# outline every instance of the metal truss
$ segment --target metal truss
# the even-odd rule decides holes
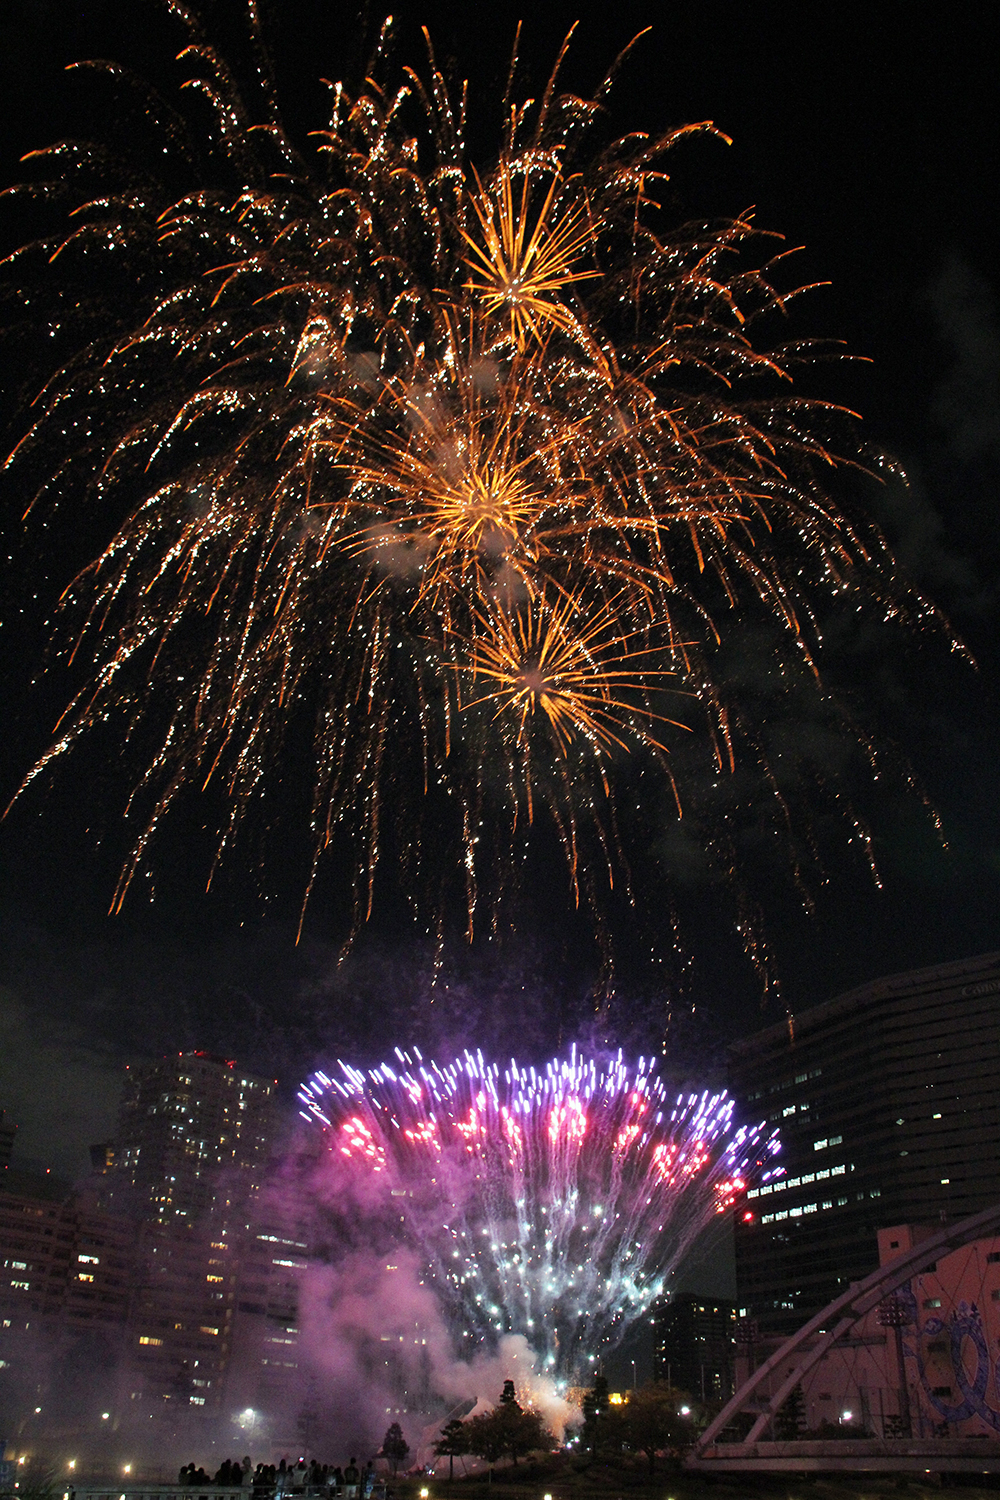
[[[898,1439],[838,1442],[765,1442],[767,1430],[782,1405],[807,1373],[874,1308],[906,1282],[932,1265],[941,1255],[1000,1229],[1000,1204],[943,1229],[854,1284],[790,1337],[749,1377],[702,1434],[686,1462],[688,1467],[706,1470],[721,1469],[917,1468],[926,1470],[996,1468],[1000,1462],[998,1445],[975,1439],[929,1440]],[[740,1414],[754,1417],[746,1437],[728,1440],[722,1436]],[[792,1368],[773,1393],[765,1390],[779,1366]]]

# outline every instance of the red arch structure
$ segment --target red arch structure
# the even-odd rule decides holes
[[[911,1278],[928,1269],[943,1254],[1000,1230],[999,1204],[945,1228],[851,1286],[787,1340],[748,1379],[706,1429],[685,1462],[688,1468],[709,1472],[854,1469],[927,1472],[932,1471],[1000,1472],[1000,1441],[977,1438],[892,1438],[833,1441],[807,1440],[777,1441],[767,1435],[775,1416],[800,1381],[838,1342],[848,1337],[863,1317]],[[781,1366],[790,1371],[771,1392],[771,1378]],[[733,1425],[751,1423],[745,1437],[731,1436]]]

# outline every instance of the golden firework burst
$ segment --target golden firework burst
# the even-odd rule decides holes
[[[476,190],[469,197],[480,228],[481,240],[461,230],[470,252],[464,260],[471,273],[466,286],[487,316],[495,316],[509,327],[510,340],[522,351],[529,339],[542,343],[554,328],[584,341],[586,334],[578,313],[564,301],[569,288],[598,276],[597,270],[581,268],[583,257],[594,248],[597,228],[579,179],[565,180],[555,167],[540,205],[532,204],[532,171],[527,163],[520,168],[520,188],[516,190],[513,167],[503,159],[486,188],[475,175]]]
[[[497,713],[514,719],[522,750],[529,750],[533,720],[541,715],[557,752],[565,758],[576,741],[583,740],[598,757],[616,748],[627,751],[639,742],[665,751],[665,747],[651,734],[654,721],[683,726],[652,711],[648,697],[660,678],[676,675],[668,668],[650,666],[648,658],[664,659],[656,648],[633,645],[637,632],[623,635],[615,597],[594,608],[579,596],[563,595],[554,600],[532,599],[513,611],[498,610],[478,617],[481,632],[469,642],[462,667],[475,684],[485,678],[490,690],[468,701],[468,708],[482,702],[493,704]]]
[[[101,511],[102,546],[81,558],[61,597],[76,669],[90,672],[25,786],[91,731],[119,728],[133,767],[125,815],[136,824],[119,894],[150,853],[163,816],[191,788],[215,794],[220,855],[281,782],[291,726],[312,725],[293,762],[311,768],[307,894],[325,852],[353,871],[355,924],[369,911],[389,814],[407,856],[407,893],[425,916],[464,894],[470,921],[482,877],[499,903],[516,857],[512,832],[526,789],[558,826],[571,871],[615,863],[628,839],[614,810],[615,779],[632,757],[670,786],[682,744],[689,806],[707,808],[696,835],[716,871],[736,870],[730,824],[716,816],[719,768],[757,766],[759,815],[790,846],[788,809],[746,681],[725,668],[725,647],[765,633],[782,682],[806,682],[837,734],[844,724],[816,684],[817,609],[876,598],[882,613],[932,619],[922,600],[899,598],[891,559],[874,529],[844,513],[829,492],[843,412],[798,394],[790,379],[809,349],[772,344],[765,319],[789,302],[749,217],[678,227],[662,189],[664,155],[689,129],[655,139],[635,133],[595,150],[587,133],[605,101],[557,94],[557,66],[540,100],[505,101],[493,167],[481,176],[465,145],[466,96],[435,65],[391,76],[384,54],[357,90],[336,82],[327,124],[303,147],[284,132],[254,3],[246,2],[256,61],[244,90],[186,4],[170,2],[190,38],[182,63],[212,109],[188,122],[203,134],[212,176],[199,184],[182,129],[150,94],[150,170],[135,174],[132,140],[61,143],[33,157],[46,177],[30,189],[72,212],[51,236],[25,244],[4,263],[37,381],[7,472],[26,500],[77,508],[84,484]],[[421,882],[422,827],[434,825],[433,879]],[[686,693],[683,735],[663,708],[665,691]],[[455,849],[455,890],[439,873],[442,846]],[[634,835],[649,844],[644,810],[633,801]],[[124,87],[114,65],[92,64],[95,74]]]

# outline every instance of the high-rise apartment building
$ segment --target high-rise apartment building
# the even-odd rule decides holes
[[[232,1355],[240,1331],[239,1288],[257,1284],[258,1260],[265,1262],[261,1347],[252,1351],[260,1371],[276,1360],[293,1380],[296,1367],[286,1352],[297,1334],[294,1299],[288,1288],[289,1249],[269,1222],[257,1226],[254,1215],[269,1161],[275,1086],[220,1058],[188,1052],[128,1070],[119,1141],[92,1148],[93,1174],[87,1186],[73,1195],[40,1178],[33,1192],[0,1191],[0,1395],[27,1423],[24,1433],[71,1435],[80,1449],[113,1433],[187,1432],[199,1416],[214,1417],[233,1392]]]
[[[130,1324],[129,1398],[135,1418],[144,1413],[175,1422],[179,1410],[203,1409],[206,1416],[217,1410],[228,1378],[235,1316],[237,1259],[264,1175],[272,1142],[275,1081],[256,1077],[231,1060],[190,1051],[129,1069],[111,1166],[102,1177],[102,1197],[112,1205],[142,1219]]]
[[[730,1051],[729,1086],[743,1119],[764,1119],[781,1131],[781,1174],[751,1191],[736,1227],[737,1302],[761,1333],[789,1332],[879,1264],[877,1232],[881,1226],[957,1219],[1000,1201],[1000,1090],[996,1087],[1000,1048],[1000,952],[889,977],[857,989],[736,1044]]]
[[[258,1187],[270,1147],[275,1081],[255,1077],[232,1061],[200,1052],[187,1052],[130,1068],[121,1111],[114,1167],[109,1174],[111,1193],[121,1199],[126,1185],[136,1210],[159,1223],[196,1222],[210,1212],[246,1198]]]

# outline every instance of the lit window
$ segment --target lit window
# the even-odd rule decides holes
[[[80,1253],[77,1258],[79,1263],[96,1265],[100,1263],[99,1257]]]
[[[140,1345],[160,1346],[164,1343],[161,1338],[149,1336],[140,1336],[138,1341]]]
[[[795,1114],[795,1105],[791,1105],[783,1108],[782,1113],[783,1118]]]
[[[758,1197],[760,1190],[755,1188],[748,1191],[746,1195],[748,1199],[754,1199]]]
[[[846,1172],[846,1166],[843,1164],[831,1168],[831,1176],[836,1175],[844,1175]]]
[[[813,1149],[816,1151],[826,1148],[829,1144],[828,1138],[822,1138],[813,1142]]]
[[[204,1334],[213,1336],[217,1336],[219,1331],[217,1327],[201,1326],[199,1331]]]
[[[94,1277],[92,1273],[85,1273],[81,1272],[77,1274],[77,1280],[84,1282],[93,1283]]]
[[[924,1309],[939,1309],[942,1305],[942,1300],[939,1298],[930,1298],[924,1300],[923,1305]]]

